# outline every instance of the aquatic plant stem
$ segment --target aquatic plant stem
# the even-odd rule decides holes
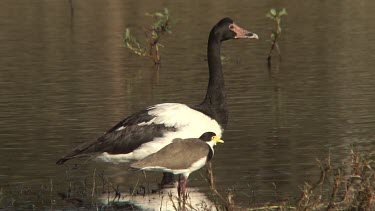
[[[212,167],[212,162],[208,162],[210,163],[207,163],[207,169],[206,167],[207,175],[207,180],[210,186],[211,191],[212,193],[220,198],[224,204],[225,208],[225,210],[229,210],[229,211],[233,210],[233,202],[231,199],[231,194],[233,193],[228,193],[227,201],[221,194],[220,194],[216,188],[214,180],[214,177]]]
[[[94,168],[93,177],[93,184],[91,198],[92,196],[92,206],[94,206],[94,197],[95,193],[96,179],[96,168]]]
[[[279,60],[281,60],[281,53],[278,45],[277,40],[278,39],[280,34],[278,33],[276,33],[275,37],[272,41],[271,47],[267,58],[268,64],[269,66],[271,63],[272,53],[275,48],[276,48],[277,51],[279,56]]]

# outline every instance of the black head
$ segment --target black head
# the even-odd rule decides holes
[[[212,143],[212,146],[217,144],[218,143],[223,143],[225,142],[218,137],[216,135],[214,132],[205,132],[205,133],[201,135],[199,139],[200,139],[206,142],[211,145]]]
[[[252,38],[258,39],[258,36],[255,34],[245,30],[235,24],[233,20],[227,17],[222,19],[215,25],[211,31],[210,36],[214,36],[220,40],[221,41],[223,41],[231,39]]]
[[[215,136],[217,135],[213,132],[206,132],[204,133],[198,138],[206,142],[210,142],[214,136]]]

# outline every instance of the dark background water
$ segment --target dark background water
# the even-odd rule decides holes
[[[0,7],[0,185],[31,184],[49,184],[51,180],[57,183],[66,181],[66,167],[56,166],[55,161],[70,149],[82,142],[95,139],[123,118],[149,105],[165,102],[180,102],[192,105],[199,103],[204,97],[208,78],[206,56],[206,46],[209,30],[221,18],[227,16],[232,17],[238,25],[259,35],[260,41],[229,41],[224,44],[222,54],[230,59],[224,66],[230,116],[229,125],[223,136],[225,144],[217,148],[214,165],[217,188],[222,191],[232,188],[236,190],[236,202],[246,204],[251,200],[260,201],[297,197],[304,182],[315,181],[319,173],[315,159],[325,159],[330,151],[335,162],[340,163],[347,155],[352,145],[366,151],[373,151],[375,136],[375,32],[373,15],[374,1],[270,1],[141,1],[88,1],[66,0],[38,1],[2,0]],[[161,49],[162,67],[159,72],[154,69],[151,62],[132,53],[122,45],[122,35],[126,27],[130,27],[136,37],[143,38],[142,27],[153,21],[144,13],[158,11],[165,7],[169,9],[173,20],[172,34],[164,36],[160,42],[166,46]],[[271,71],[267,70],[266,59],[271,44],[267,41],[274,25],[264,14],[272,7],[287,9],[288,15],[282,19],[283,32],[280,42],[282,62],[274,61]],[[102,164],[90,161],[83,164],[77,174],[92,173],[94,168],[101,170],[115,183],[125,187],[133,185],[139,176],[126,171],[127,166]],[[200,188],[203,192],[208,191],[208,186],[199,173],[193,173],[189,186]]]

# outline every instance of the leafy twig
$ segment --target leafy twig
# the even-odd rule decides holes
[[[281,58],[281,54],[280,49],[278,45],[277,41],[280,36],[282,31],[281,24],[281,17],[287,15],[286,9],[284,8],[279,11],[275,10],[277,9],[272,8],[266,15],[266,17],[267,17],[274,21],[276,26],[276,30],[271,33],[271,48],[269,52],[267,60],[269,65],[270,65],[271,61],[272,53],[274,49],[276,49],[278,53],[280,60]]]
[[[124,45],[136,54],[141,56],[148,57],[152,59],[155,65],[159,65],[161,62],[161,58],[159,50],[159,47],[163,47],[163,45],[159,43],[162,34],[166,33],[171,33],[170,18],[169,12],[166,7],[163,12],[156,12],[152,14],[146,13],[147,16],[153,17],[155,21],[147,28],[144,28],[144,33],[147,43],[147,48],[141,46],[140,42],[134,37],[130,34],[130,30],[127,28],[125,29],[124,38]]]

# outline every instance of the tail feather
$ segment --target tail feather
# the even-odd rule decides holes
[[[130,166],[129,165],[128,171],[138,171],[139,169],[138,168],[134,168]]]
[[[145,165],[145,159],[147,159],[147,157],[141,160],[139,160],[130,164],[129,166],[130,168],[129,170],[135,171],[140,170],[148,165]]]
[[[60,158],[62,159],[59,159],[56,163],[57,165],[61,165],[68,160],[70,159]]]
[[[67,155],[59,159],[56,163],[57,165],[61,165],[65,163],[67,161],[78,157],[89,156],[84,154],[83,155],[79,155],[75,154],[71,155],[73,154],[68,154],[70,155]]]
[[[137,162],[133,163],[129,165],[129,170],[135,171],[141,169],[139,168],[141,167],[137,166]]]
[[[65,155],[56,162],[57,165],[61,165],[67,161],[74,158],[86,156],[91,156],[91,154],[95,152],[94,147],[93,147],[97,142],[93,142],[89,143],[84,143],[80,145],[74,149],[70,152]]]

